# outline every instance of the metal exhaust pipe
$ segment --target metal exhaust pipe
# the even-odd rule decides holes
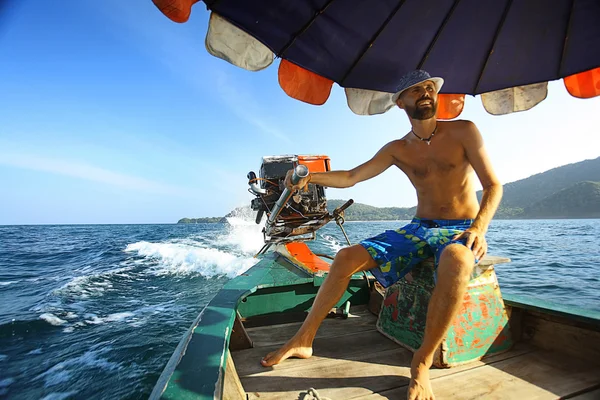
[[[293,193],[290,189],[286,187],[276,203],[274,207],[269,216],[265,225],[265,231],[268,236],[270,236],[270,232],[277,218]],[[295,167],[292,177],[291,181],[293,185],[297,184],[301,179],[307,177],[309,174],[309,170],[307,166],[300,164]]]
[[[266,189],[263,189],[258,186],[256,182],[256,174],[252,171],[250,171],[247,175],[248,180],[249,178],[249,185],[252,192],[257,195],[263,195],[267,193]]]

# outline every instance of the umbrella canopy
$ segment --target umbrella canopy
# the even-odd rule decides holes
[[[600,0],[411,0],[203,0],[212,13],[205,44],[208,52],[246,70],[256,71],[268,67],[276,57],[280,57],[279,82],[285,92],[296,99],[318,105],[326,102],[334,81],[345,89],[349,106],[356,114],[367,115],[383,113],[395,105],[390,98],[403,74],[416,69],[423,69],[446,80],[439,99],[438,118],[449,119],[457,117],[463,109],[465,95],[481,95],[485,110],[497,115],[530,109],[547,97],[547,81],[562,79],[572,96],[588,98],[600,95]],[[196,0],[152,0],[162,12],[176,22],[186,22]]]

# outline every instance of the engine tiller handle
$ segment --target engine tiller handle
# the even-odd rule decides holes
[[[309,174],[309,170],[307,166],[300,164],[299,163],[294,170],[291,180],[292,184],[295,185],[302,179],[307,177]]]
[[[265,225],[266,234],[270,236],[270,232],[272,227],[283,208],[288,201],[292,194],[292,190],[286,187],[281,195],[277,201],[271,212]],[[309,174],[309,170],[307,166],[300,164],[295,167],[291,180],[292,184],[295,185],[303,178],[306,178]]]
[[[344,211],[350,206],[354,203],[353,199],[349,199],[348,201],[341,206],[335,209],[332,214],[335,216],[335,215],[339,214]]]

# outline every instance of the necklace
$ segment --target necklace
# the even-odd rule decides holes
[[[428,138],[425,138],[421,137],[415,133],[413,129],[411,129],[411,132],[419,139],[427,143],[427,145],[430,145],[431,140],[434,136],[437,130],[437,125],[436,123],[436,127]]]

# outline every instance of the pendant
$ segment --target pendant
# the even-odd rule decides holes
[[[427,145],[430,145],[430,141],[426,141]]]

